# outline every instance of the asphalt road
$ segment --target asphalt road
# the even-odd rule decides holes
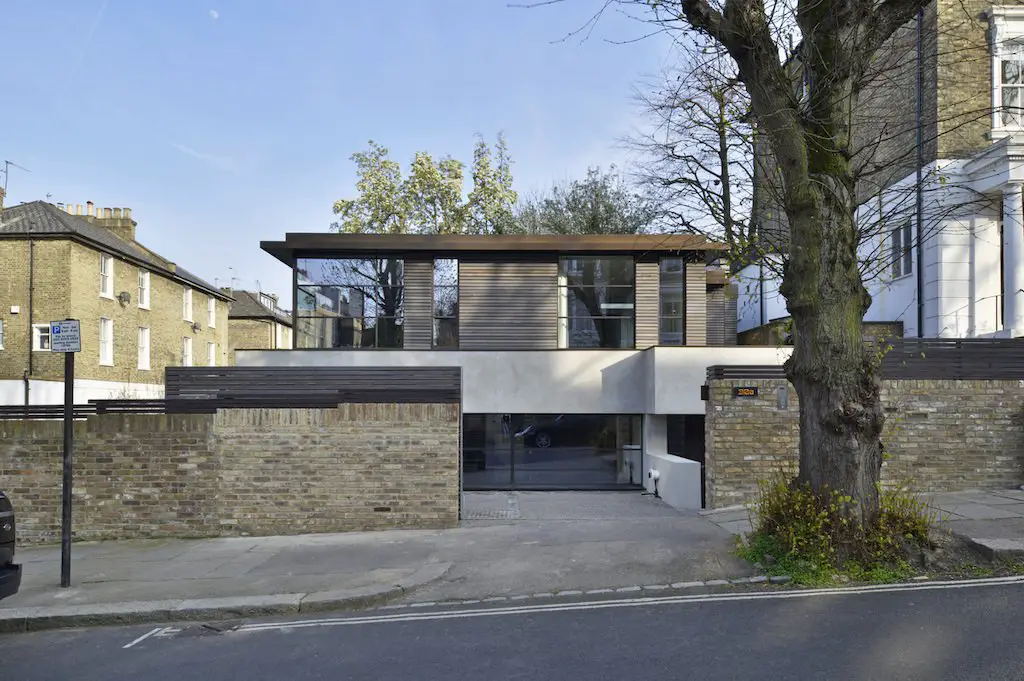
[[[681,599],[553,602],[527,601],[490,608],[377,610],[340,617],[297,618],[246,622],[239,630],[220,633],[195,625],[176,631],[144,626],[19,634],[0,637],[0,678],[15,681],[72,679],[76,681],[163,680],[384,680],[556,679],[560,681],[641,678],[719,680],[753,679],[834,680],[1018,680],[1024,678],[1024,618],[1019,605],[1024,601],[1024,583],[961,588],[905,589],[898,591],[765,597],[751,593]]]

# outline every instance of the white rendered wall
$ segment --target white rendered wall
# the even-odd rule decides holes
[[[146,384],[76,379],[74,393],[75,404],[82,404],[94,399],[161,399],[164,395],[164,386],[160,384]],[[30,380],[30,404],[62,404],[64,400],[64,383],[60,381]],[[24,382],[20,380],[0,380],[0,405],[24,405]]]

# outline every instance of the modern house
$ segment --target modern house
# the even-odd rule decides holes
[[[236,350],[241,349],[292,349],[292,318],[290,313],[280,308],[277,295],[258,291],[254,292],[235,290],[224,290],[235,299],[230,305],[228,316],[229,362],[233,364]]]
[[[861,248],[862,262],[874,300],[865,320],[872,322],[901,322],[906,336],[966,338],[979,337],[1016,337],[1024,335],[1024,141],[1024,6],[968,4],[947,0],[935,0],[924,13],[920,27],[914,20],[897,33],[874,61],[878,71],[860,94],[857,116],[861,150],[870,150],[869,167],[858,187],[860,206],[856,220],[866,236]],[[787,315],[784,300],[778,295],[777,254],[747,266],[739,276],[739,331],[745,331]],[[781,212],[769,206],[759,218],[768,233],[777,228]]]
[[[162,397],[165,366],[216,365],[226,362],[229,295],[141,245],[136,239],[136,223],[129,208],[96,208],[91,204],[64,207],[40,201],[0,209],[0,405],[50,404],[63,402],[63,356],[50,353],[50,321],[72,318],[81,321],[82,347],[76,358],[75,400]]]
[[[253,367],[457,367],[462,371],[462,481],[466,489],[616,489],[651,485],[650,469],[661,469],[660,493],[687,496],[676,505],[699,506],[704,413],[701,391],[708,366],[718,364],[778,364],[786,359],[786,349],[736,346],[731,295],[724,272],[713,265],[720,247],[699,237],[684,235],[499,236],[288,233],[283,241],[263,242],[262,248],[293,269],[295,349],[289,350],[238,350],[236,364]]]

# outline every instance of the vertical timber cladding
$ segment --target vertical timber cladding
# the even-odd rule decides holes
[[[558,258],[554,253],[527,260],[520,256],[514,261],[475,260],[467,257],[459,259],[459,344],[462,349],[492,349],[527,350],[557,349]]]
[[[657,258],[642,258],[637,260],[635,274],[635,344],[637,349],[645,349],[657,345],[659,341],[659,279],[660,275],[659,262]]]
[[[707,331],[708,321],[707,312],[707,276],[706,265],[702,262],[695,262],[685,264],[685,344],[689,346],[703,346],[708,344]]]
[[[406,258],[404,263],[403,286],[404,318],[404,338],[403,345],[405,349],[431,349],[433,340],[433,258],[421,259]]]

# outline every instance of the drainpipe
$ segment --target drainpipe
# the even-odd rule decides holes
[[[28,286],[27,319],[28,317],[27,356],[27,369],[24,375],[24,400],[25,406],[29,406],[30,402],[30,378],[33,374],[33,305],[34,283],[34,241],[31,237],[31,226],[29,226],[29,241]]]
[[[916,191],[917,237],[915,241],[916,261],[917,315],[917,338],[924,338],[924,303],[923,299],[924,289],[923,258],[923,175],[924,156],[923,141],[923,91],[924,81],[923,58],[923,24],[924,16],[923,9],[919,9],[917,15],[917,42],[916,46],[917,58],[916,115],[916,150],[917,156]]]

